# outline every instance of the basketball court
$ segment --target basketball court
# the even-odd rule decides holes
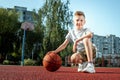
[[[98,68],[98,67],[94,69],[96,69],[96,73],[95,74],[85,73],[81,73],[77,72],[77,67],[60,67],[57,71],[53,72],[50,72],[46,70],[43,66],[2,66],[1,64],[0,69],[0,80],[120,80],[120,68],[100,68],[102,67]]]

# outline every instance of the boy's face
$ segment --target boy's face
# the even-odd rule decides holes
[[[82,16],[74,16],[74,24],[76,29],[78,30],[82,29],[85,23],[85,17],[81,15]]]

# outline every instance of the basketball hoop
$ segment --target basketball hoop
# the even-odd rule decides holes
[[[22,22],[21,29],[25,30],[29,30],[30,31],[34,30],[34,25],[32,23],[28,22],[24,22],[23,24]]]
[[[24,31],[23,38],[22,46],[22,50],[21,63],[22,67],[24,64],[24,51],[25,43],[26,31],[27,30],[31,31],[34,30],[34,25],[32,23],[28,22],[25,22],[21,24],[21,29],[25,30]]]

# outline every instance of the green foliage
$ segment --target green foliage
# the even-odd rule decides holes
[[[106,68],[108,64],[108,60],[104,60],[104,65]]]
[[[61,56],[63,63],[62,61],[63,66],[65,64],[64,60],[65,62],[65,57],[69,55],[71,56],[73,54],[72,49],[72,45],[70,45],[72,44],[68,45],[66,49],[60,52],[60,56]]]
[[[18,20],[18,16],[16,12],[14,10],[10,11],[6,9],[0,8],[0,20],[1,18],[0,23],[0,33],[11,32],[13,32],[17,30],[19,28],[17,27],[16,27]]]
[[[68,26],[72,25],[72,13],[69,9],[69,0],[64,1],[60,0],[46,0],[43,6],[39,10],[37,14],[34,9],[33,13],[34,21],[35,22],[34,25],[35,28],[34,31],[26,31],[25,51],[25,58],[30,58],[33,51],[33,56],[31,57],[35,60],[40,60],[40,64],[42,64],[42,60],[45,54],[49,51],[56,49],[64,40],[67,33]],[[0,45],[0,52],[2,55],[2,56],[6,57],[7,54],[11,54],[12,56],[16,58],[19,56],[19,58],[20,58],[22,42],[23,32],[23,30],[19,30],[21,25],[22,24],[18,22],[18,15],[14,10],[10,11],[6,9],[0,8]],[[67,49],[62,52],[64,53],[60,55],[64,58],[65,55],[71,54],[70,48],[69,45]],[[34,65],[34,61],[33,61],[30,59],[25,59],[26,65]],[[69,54],[66,54],[67,53]],[[29,62],[26,62],[27,61]]]
[[[69,2],[68,0],[65,2],[66,1],[62,2],[61,0],[46,0],[46,1],[43,6],[39,11],[38,13],[40,20],[39,18],[39,23],[41,23],[41,26],[44,26],[44,34],[43,43],[43,47],[45,51],[45,52],[49,52],[48,51],[56,49],[64,40],[65,38],[65,36],[67,33],[66,29],[68,29],[68,24],[69,26],[72,22],[72,12],[69,11],[69,6],[68,8]]]
[[[96,58],[95,60],[95,64],[97,67],[100,66],[98,67],[102,66],[102,58]]]
[[[15,48],[16,48],[16,52],[18,49],[17,48],[19,48],[19,44],[18,46],[19,43],[20,45],[19,40],[16,34],[16,33],[20,26],[18,20],[18,16],[16,12],[14,11],[16,10],[9,10],[1,8],[0,9],[0,50],[1,48],[0,52],[4,60],[6,56],[6,55],[14,51]],[[17,46],[15,47],[13,46]]]
[[[10,63],[10,61],[8,60],[4,60],[3,63],[5,65],[9,65]]]
[[[42,5],[42,9],[41,7],[38,12],[38,17],[34,16],[36,21],[38,22],[35,24],[36,28],[35,26],[35,31],[33,31],[37,33],[39,37],[38,38],[37,37],[38,41],[36,39],[36,42],[41,44],[40,49],[40,53],[39,57],[41,57],[38,59],[42,61],[42,59],[47,52],[55,49],[65,40],[65,36],[67,33],[68,26],[71,26],[72,24],[72,12],[70,11],[68,5],[69,7],[69,0],[62,2],[62,0],[46,0],[43,6]],[[68,46],[68,48],[62,52],[61,51],[61,55],[64,61],[64,57],[69,54],[71,54],[70,46]],[[41,64],[43,63],[41,62],[40,62]]]
[[[27,66],[32,66],[36,65],[36,61],[33,60],[29,58],[28,59],[24,59],[24,65]]]

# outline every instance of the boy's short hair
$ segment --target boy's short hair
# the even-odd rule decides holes
[[[74,15],[75,16],[81,16],[81,15],[85,17],[85,16],[84,12],[80,11],[76,11]]]

